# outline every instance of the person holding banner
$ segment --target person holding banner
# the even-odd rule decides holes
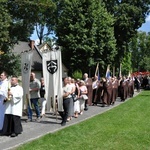
[[[3,126],[4,116],[5,108],[4,101],[7,97],[8,89],[8,83],[7,74],[4,70],[0,75],[0,81],[1,79],[0,84],[0,131],[1,131]]]
[[[32,103],[34,106],[35,110],[37,119],[35,120],[39,122],[40,120],[40,112],[38,102],[38,100],[40,96],[39,92],[40,90],[40,81],[35,77],[35,73],[33,72],[31,72],[30,79],[30,85],[29,89],[30,87],[29,91],[30,93],[30,97],[31,107],[29,104],[28,107],[28,120],[27,118],[26,122],[31,122],[32,120],[32,107],[31,109]]]
[[[95,75],[95,76],[92,83],[93,93],[92,101],[93,105],[97,105],[97,103],[95,103],[94,99],[95,101],[96,92],[98,87],[99,81],[98,80],[98,76]]]
[[[97,105],[97,103],[103,103],[103,96],[104,86],[103,88],[104,80],[103,82],[104,78],[103,78],[99,81],[98,85],[95,95],[94,101],[93,105]]]

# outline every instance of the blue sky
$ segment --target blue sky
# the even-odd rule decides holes
[[[150,32],[150,14],[148,17],[147,15],[146,21],[141,27],[140,29],[139,27],[139,31]]]
[[[138,29],[139,31],[150,32],[150,14],[149,17],[148,15],[144,24],[143,22],[143,25]],[[34,32],[30,38],[32,39],[30,40],[34,40],[37,41],[38,39],[36,32]]]

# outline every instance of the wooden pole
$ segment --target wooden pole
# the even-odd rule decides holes
[[[99,67],[99,63],[98,61],[97,66],[95,72],[95,77],[97,75],[98,67]]]

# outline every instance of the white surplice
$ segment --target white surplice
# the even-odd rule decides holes
[[[8,100],[5,104],[6,105],[5,108],[6,109],[5,114],[9,114],[17,116],[21,116],[20,117],[22,116],[22,111],[23,101],[22,96],[23,98],[23,88],[21,86],[17,85],[18,86],[12,87],[11,86],[10,90],[13,96],[12,97],[9,102]]]
[[[4,117],[5,109],[4,100],[7,96],[8,90],[8,81],[6,78],[5,80],[0,82],[0,131],[2,129],[3,125]]]

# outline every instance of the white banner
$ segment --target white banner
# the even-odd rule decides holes
[[[26,108],[29,102],[30,107],[31,107],[29,95],[29,88],[30,80],[31,68],[33,53],[33,51],[26,51],[22,53],[21,54],[21,66],[22,80],[22,84],[24,96],[23,95],[24,101],[25,105],[26,104],[25,106]]]
[[[48,51],[44,53],[43,54],[43,77],[44,77],[46,97],[45,97],[47,101],[47,110],[50,111],[56,112],[57,110],[58,109],[58,111],[63,111],[63,107],[62,88],[62,66],[61,55],[61,51],[59,50],[51,50],[53,51]],[[56,103],[56,98],[57,96],[57,101],[58,105]],[[58,108],[56,107],[58,106]]]

